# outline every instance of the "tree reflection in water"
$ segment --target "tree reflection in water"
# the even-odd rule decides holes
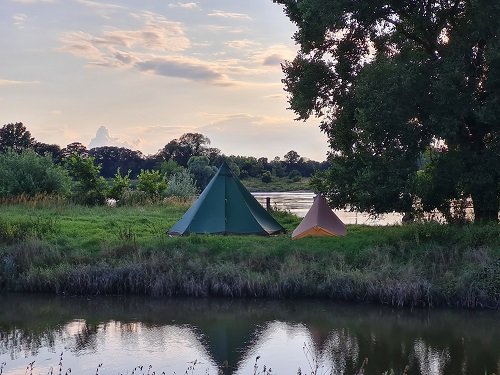
[[[440,375],[444,373],[444,369],[446,364],[450,359],[449,350],[446,348],[441,350],[435,349],[431,346],[426,344],[422,339],[417,339],[414,346],[415,357],[417,358],[419,368],[422,375]]]
[[[340,305],[326,302],[269,301],[172,300],[140,298],[63,298],[40,296],[0,296],[0,362],[7,362],[4,375],[23,375],[27,364],[34,360],[38,374],[48,373],[51,366],[57,366],[59,353],[64,352],[65,367],[71,367],[74,374],[93,375],[99,362],[104,364],[99,374],[130,374],[134,367],[141,365],[157,374],[183,374],[189,366],[195,366],[192,372],[202,374],[254,374],[255,357],[259,356],[259,369],[272,367],[272,373],[296,373],[300,367],[302,374],[356,374],[363,365],[366,374],[382,374],[388,370],[400,375],[407,369],[407,375],[431,375],[500,373],[500,328],[498,324],[498,312],[422,311],[395,311],[377,307]]]

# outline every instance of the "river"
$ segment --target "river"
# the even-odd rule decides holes
[[[265,207],[267,198],[271,198],[271,206],[279,209],[288,211],[300,217],[304,217],[311,206],[315,197],[315,193],[311,192],[255,192],[251,194]],[[346,224],[384,225],[392,225],[401,223],[402,214],[397,213],[390,213],[376,217],[373,217],[366,213],[343,210],[334,210],[335,214]]]
[[[158,299],[143,297],[63,297],[40,295],[0,295],[0,361],[4,375],[72,374],[99,375],[221,374],[297,374],[299,370],[301,374],[402,374],[413,375],[470,374],[478,375],[500,373],[500,337],[499,312],[491,311],[427,310],[395,310],[384,307],[340,304],[324,301],[221,300],[213,299]]]

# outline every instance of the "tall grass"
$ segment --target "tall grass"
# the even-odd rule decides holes
[[[272,237],[194,235],[187,237],[168,237],[165,233],[180,217],[188,207],[186,203],[170,201],[161,205],[138,207],[84,207],[72,205],[47,204],[43,206],[1,205],[0,236],[0,290],[33,291],[67,294],[133,294],[177,296],[269,297],[278,298],[319,297],[340,300],[380,303],[396,306],[447,306],[500,308],[500,230],[498,225],[447,226],[431,224],[385,227],[349,226],[347,236],[343,238],[309,238],[292,242],[289,234]],[[300,221],[296,216],[275,211],[276,217],[290,232]]]

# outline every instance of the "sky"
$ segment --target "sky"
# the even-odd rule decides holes
[[[269,0],[129,0],[125,1],[77,0],[0,0],[0,125],[22,121],[37,141],[58,144],[63,147],[72,142],[80,142],[89,147],[108,145],[130,148],[148,154],[155,153],[171,140],[189,132],[203,133],[211,140],[211,147],[218,147],[225,155],[239,155],[274,158],[295,149],[302,157],[320,161],[326,159],[327,139],[314,120],[306,123],[294,120],[295,114],[288,109],[287,94],[283,89],[281,63],[294,58],[297,48],[292,39],[295,28],[278,5]]]

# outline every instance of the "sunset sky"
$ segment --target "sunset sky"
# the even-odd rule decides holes
[[[0,125],[13,122],[23,122],[38,141],[63,145],[76,141],[91,146],[113,145],[137,149],[147,154],[154,153],[171,140],[187,132],[198,132],[210,137],[213,146],[228,154],[274,157],[293,149],[302,156],[324,161],[327,149],[326,138],[314,123],[296,122],[287,102],[283,87],[280,63],[295,56],[296,47],[291,39],[295,29],[278,5],[269,0],[208,0],[192,1],[145,0],[125,1],[70,0],[0,0]]]

